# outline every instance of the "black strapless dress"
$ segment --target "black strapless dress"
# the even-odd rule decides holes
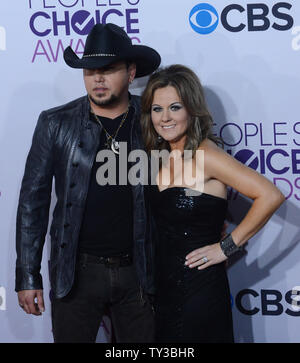
[[[211,266],[204,270],[192,269],[184,265],[186,255],[195,249],[220,241],[221,233],[227,210],[227,200],[211,195],[203,193],[195,196],[187,196],[185,192],[188,188],[180,187],[173,187],[160,192],[157,186],[151,186],[150,201],[152,211],[158,230],[159,239],[156,251],[156,332],[157,342],[171,343],[176,342],[189,342],[193,343],[206,342],[216,343],[221,342],[233,342],[233,330],[230,293],[225,264],[223,263]]]

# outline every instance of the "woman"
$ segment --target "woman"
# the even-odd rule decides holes
[[[142,128],[146,149],[150,154],[155,150],[167,150],[172,153],[160,164],[159,171],[155,178],[155,184],[150,187],[149,201],[158,228],[159,242],[157,246],[157,259],[156,326],[158,342],[233,342],[233,334],[230,295],[225,266],[225,261],[233,254],[250,238],[260,230],[284,200],[282,193],[269,181],[255,171],[245,166],[229,155],[218,146],[221,141],[212,135],[212,119],[207,109],[201,84],[194,72],[182,65],[174,65],[157,72],[151,76],[142,97]],[[221,238],[227,208],[226,187],[231,187],[250,198],[254,201],[249,211],[239,225],[226,238]],[[190,159],[182,157],[188,149],[191,154]],[[193,175],[188,175],[186,166],[190,167]],[[197,157],[198,154],[204,155],[204,159]]]

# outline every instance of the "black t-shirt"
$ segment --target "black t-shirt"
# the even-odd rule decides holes
[[[119,185],[119,161],[127,160],[127,170],[131,169],[128,163],[128,154],[131,148],[130,142],[131,126],[131,121],[134,111],[131,106],[126,119],[116,137],[116,142],[127,142],[127,149],[126,156],[114,154],[116,163],[116,185],[99,185],[95,176],[103,175],[106,179],[111,174],[111,169],[105,172],[102,171],[106,169],[108,158],[101,162],[96,161],[99,151],[107,149],[105,145],[107,139],[104,130],[102,130],[97,152],[91,172],[90,183],[83,217],[79,239],[79,252],[93,255],[106,257],[132,253],[133,243],[133,214],[132,191],[131,186],[127,180],[126,185]],[[125,114],[113,119],[98,116],[102,124],[110,135],[114,135],[120,124]],[[90,117],[93,122],[97,122],[94,115],[90,114]],[[100,172],[101,165],[103,170]]]

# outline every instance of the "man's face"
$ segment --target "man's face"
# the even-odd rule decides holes
[[[84,81],[87,92],[94,103],[99,106],[104,106],[111,105],[120,101],[123,97],[127,96],[129,83],[135,78],[136,68],[135,64],[130,64],[128,68],[125,62],[120,61],[98,69],[84,69]]]

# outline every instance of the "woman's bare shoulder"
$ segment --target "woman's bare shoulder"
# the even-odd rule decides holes
[[[201,142],[201,143],[198,148],[198,150],[202,150],[211,154],[211,153],[213,154],[216,152],[224,153],[224,150],[220,147],[213,141],[207,138]]]

